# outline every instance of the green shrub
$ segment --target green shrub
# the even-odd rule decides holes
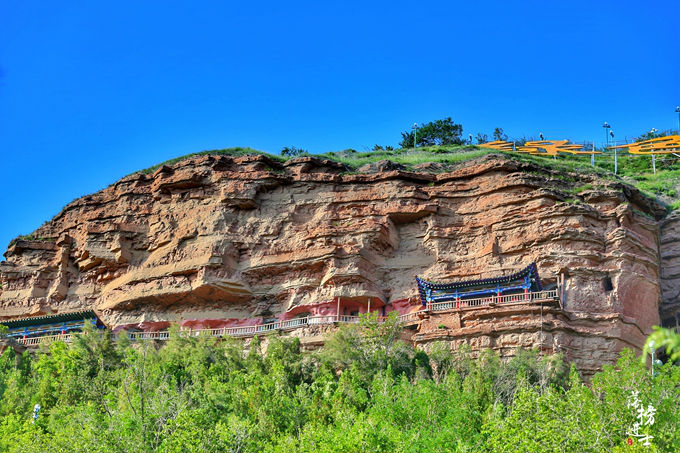
[[[664,364],[653,377],[639,357],[625,349],[616,365],[606,365],[586,386],[575,370],[558,355],[542,355],[536,350],[517,350],[511,359],[503,361],[489,349],[476,356],[465,346],[453,352],[445,342],[434,344],[429,355],[399,340],[400,327],[394,316],[384,325],[372,316],[363,316],[360,325],[346,326],[331,335],[321,353],[302,353],[299,339],[270,336],[265,354],[255,338],[246,351],[238,340],[180,336],[175,326],[168,342],[158,349],[149,343],[112,342],[109,333],[89,330],[69,344],[58,342],[36,353],[19,356],[9,347],[0,357],[0,452],[83,451],[178,452],[266,451],[273,452],[336,452],[355,451],[400,452],[478,451],[485,452],[569,452],[642,451],[624,444],[637,413],[629,407],[631,392],[638,391],[640,400],[656,408],[655,424],[644,428],[653,436],[651,451],[680,451],[680,429],[676,403],[680,400],[680,367]],[[655,340],[673,349],[679,342],[676,334],[664,330]],[[31,423],[33,406],[38,402],[42,407],[37,423]]]
[[[571,193],[578,194],[588,190],[592,190],[593,189],[593,185],[589,183],[584,185],[578,186],[574,188],[569,191]]]

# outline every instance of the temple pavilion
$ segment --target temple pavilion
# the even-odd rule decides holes
[[[104,328],[104,325],[95,313],[91,310],[66,313],[62,313],[3,321],[0,324],[9,327],[5,337],[25,340],[32,338],[59,335],[63,335],[81,331],[86,324],[90,324],[97,328]]]
[[[416,277],[419,294],[422,305],[427,307],[446,302],[455,304],[456,309],[466,305],[474,300],[483,299],[495,300],[499,303],[512,300],[520,300],[524,297],[530,298],[530,294],[542,291],[542,288],[536,264],[532,262],[529,266],[513,274],[497,277],[446,283],[436,283]]]

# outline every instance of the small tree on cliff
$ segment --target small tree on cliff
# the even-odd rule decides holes
[[[291,157],[304,156],[308,155],[308,151],[304,149],[292,146],[290,147],[285,147],[281,150],[280,154],[285,157]]]
[[[406,131],[401,133],[402,137],[400,144],[401,148],[413,148],[416,143],[419,146],[426,146],[464,144],[462,137],[463,129],[462,125],[454,123],[451,117],[446,118],[427,123],[418,128],[414,131]]]
[[[676,132],[672,130],[668,130],[660,131],[654,129],[650,131],[642,134],[635,139],[635,142],[643,141],[667,136],[672,135]]]
[[[503,129],[501,128],[495,128],[493,135],[494,140],[499,141],[506,141],[509,139],[508,138],[507,134],[505,134]]]

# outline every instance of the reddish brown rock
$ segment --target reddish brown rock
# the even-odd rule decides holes
[[[662,320],[665,326],[674,327],[680,332],[680,213],[676,212],[672,215],[660,222],[661,280],[662,304],[660,310]]]
[[[651,326],[658,323],[661,288],[677,308],[677,271],[660,271],[660,259],[673,261],[679,254],[662,246],[675,243],[678,233],[677,222],[664,224],[660,241],[657,219],[664,210],[629,186],[584,175],[563,175],[501,156],[490,156],[461,164],[446,173],[427,173],[427,165],[414,172],[381,162],[353,175],[342,164],[306,156],[282,164],[264,156],[232,157],[200,156],[159,168],[152,175],[134,174],[97,193],[75,200],[33,235],[47,241],[18,241],[5,252],[7,261],[0,264],[0,316],[5,318],[93,308],[109,326],[202,320],[194,324],[213,325],[206,320],[271,319],[302,306],[313,306],[339,297],[362,305],[372,298],[375,307],[416,296],[414,274],[440,281],[486,277],[512,272],[535,260],[545,285],[554,284],[559,271],[566,274],[564,309],[550,308],[542,319],[533,308],[505,313],[499,310],[447,320],[444,330],[422,324],[414,339],[425,347],[433,341],[467,342],[476,347],[491,347],[508,354],[518,346],[533,346],[565,353],[587,371],[613,360],[622,346],[640,347]],[[572,189],[587,182],[596,188],[575,194]]]

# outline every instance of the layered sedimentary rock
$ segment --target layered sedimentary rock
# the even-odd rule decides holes
[[[663,324],[668,327],[676,327],[680,326],[680,213],[676,212],[660,222],[660,236],[661,280],[662,302],[660,309]]]
[[[418,304],[414,275],[440,281],[502,275],[536,262],[544,284],[553,285],[559,272],[566,276],[563,306],[536,313],[534,309],[480,313],[442,327],[423,321],[412,339],[425,348],[439,340],[510,351],[519,346],[539,347],[551,351],[563,351],[586,371],[614,359],[621,347],[640,347],[653,324],[658,324],[661,299],[660,245],[671,243],[678,234],[676,223],[667,226],[660,242],[658,221],[666,211],[629,186],[587,175],[562,174],[494,155],[450,167],[428,164],[413,172],[385,162],[352,172],[340,163],[308,157],[294,159],[283,164],[263,156],[200,156],[159,168],[153,175],[132,174],[100,192],[76,200],[32,235],[43,240],[17,241],[5,252],[6,262],[0,263],[0,316],[4,318],[94,308],[109,327],[188,321],[198,325],[236,325],[307,313],[322,314],[340,298],[351,309],[361,310],[371,300],[374,308]],[[663,289],[672,299],[674,285],[669,278]],[[672,260],[674,256],[661,250],[661,258]]]

